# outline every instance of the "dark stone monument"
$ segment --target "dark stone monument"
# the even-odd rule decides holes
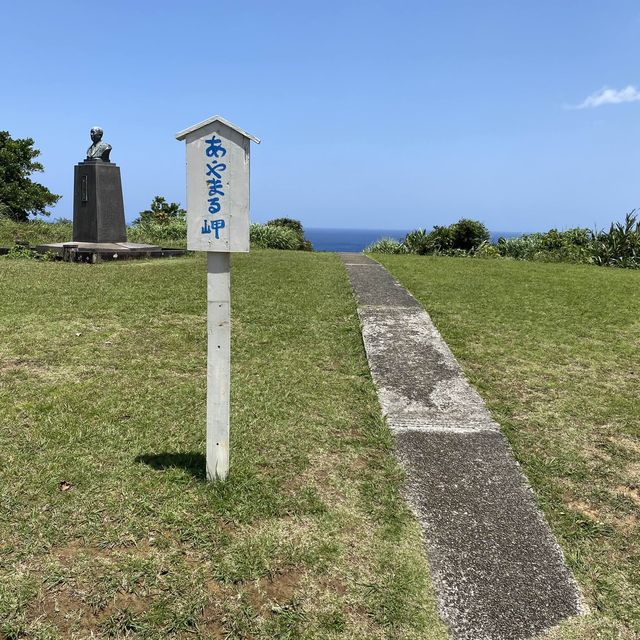
[[[33,248],[40,253],[56,255],[63,260],[71,262],[88,262],[93,263],[105,260],[166,257],[184,255],[185,250],[180,249],[164,248],[154,245],[127,242],[123,199],[120,170],[110,159],[111,145],[102,142],[103,130],[99,127],[93,127],[91,131],[92,144],[87,151],[87,158],[75,166],[74,175],[73,242],[37,245]]]
[[[117,243],[126,242],[126,230],[120,168],[109,159],[112,145],[102,142],[103,130],[99,127],[93,127],[91,131],[92,144],[88,149],[86,159],[75,166],[74,175],[73,241],[91,243]]]

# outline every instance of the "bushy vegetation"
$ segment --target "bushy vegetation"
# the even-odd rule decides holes
[[[127,230],[127,235],[128,241],[132,242],[159,245],[166,247],[175,247],[184,248],[186,245],[186,230],[187,226],[186,219],[182,218],[175,218],[164,222],[160,222],[148,219],[144,221],[140,220],[136,220]]]
[[[5,253],[0,256],[0,260],[29,260],[52,261],[58,257],[55,253],[51,252],[40,253],[32,249],[28,246],[19,244],[16,244]]]
[[[282,217],[269,220],[266,224],[270,226],[277,226],[287,228],[292,230],[298,235],[302,237],[304,236],[304,231],[302,223],[298,220],[286,217]]]
[[[8,252],[0,256],[0,260],[11,259],[36,259],[39,255],[37,252],[31,249],[27,246],[21,245],[15,245],[10,248]]]
[[[279,226],[255,223],[250,226],[250,243],[252,248],[267,249],[296,250],[299,246],[299,237],[294,230],[283,226]]]
[[[73,234],[73,224],[71,220],[62,218],[49,222],[39,218],[22,222],[0,216],[0,246],[10,247],[16,244],[25,243],[34,246],[40,244],[71,242]],[[182,215],[172,216],[166,219],[152,216],[146,216],[142,215],[127,228],[127,237],[130,242],[134,242],[178,247],[182,248],[186,246],[186,221]],[[170,202],[169,207],[179,206]]]
[[[421,255],[470,255],[480,246],[489,240],[489,232],[481,222],[463,218],[450,226],[435,226],[431,232],[427,232],[426,229],[419,229],[409,232],[402,242],[389,238],[383,238],[366,247],[365,252],[395,254],[405,253]]]
[[[475,251],[482,243],[489,241],[490,235],[485,225],[478,221],[463,218],[456,223],[447,227],[451,240],[451,249],[469,252]]]
[[[36,219],[23,222],[18,222],[7,217],[0,216],[0,246],[12,246],[18,243],[28,243],[32,245],[59,242],[67,242],[71,241],[72,235],[72,221],[62,218],[58,219],[53,222],[48,222],[41,219]]]
[[[509,239],[499,238],[496,244],[491,244],[489,233],[482,223],[464,218],[451,226],[435,226],[431,232],[419,228],[407,234],[402,242],[389,238],[383,238],[369,245],[364,251],[370,253],[461,256],[484,258],[506,258],[544,262],[565,262],[629,268],[640,268],[640,221],[634,209],[625,216],[624,221],[611,223],[609,230],[593,231],[586,228],[574,228],[563,231],[552,229],[543,233],[532,233]]]
[[[634,210],[627,214],[623,223],[612,223],[608,232],[602,231],[594,234],[591,244],[592,262],[600,265],[633,268],[640,268],[640,222]]]
[[[155,196],[148,210],[141,211],[139,217],[134,220],[127,230],[128,241],[134,242],[159,245],[167,247],[171,246],[183,248],[186,244],[187,225],[186,220],[186,211],[180,207],[179,203],[169,203],[163,196]]]
[[[381,238],[365,248],[365,252],[371,253],[394,254],[400,254],[408,252],[404,244],[393,238]]]
[[[186,242],[186,211],[177,203],[168,203],[164,197],[156,196],[153,200],[149,209],[141,212],[139,216],[128,229],[128,239],[133,242],[156,244],[164,246],[177,246],[184,247]],[[303,227],[300,221],[289,218],[278,218],[269,221],[265,224],[251,224],[250,229],[250,243],[252,248],[261,249],[304,250],[312,250],[311,243],[305,239]]]
[[[140,216],[127,228],[127,237],[129,242],[152,244],[164,247],[186,248],[186,223],[185,212],[177,203],[169,203],[158,195],[153,201],[149,210],[141,212]],[[73,233],[72,221],[62,218],[50,223],[40,219],[18,222],[0,215],[0,246],[9,247],[22,244],[35,245],[71,241]],[[312,250],[311,243],[305,239],[301,223],[287,218],[283,218],[270,221],[266,224],[253,224],[250,228],[250,237],[251,247],[257,249]]]
[[[305,239],[303,226],[300,221],[285,217],[270,220],[265,224],[252,224],[250,228],[250,242],[252,248],[265,249],[300,250],[313,251],[311,242]]]
[[[267,226],[278,227],[289,229],[295,233],[298,239],[298,245],[296,249],[300,250],[311,251],[313,250],[311,242],[304,237],[304,231],[302,223],[297,220],[285,217],[269,220],[266,224]]]
[[[397,243],[400,248],[399,250],[386,252],[389,253],[410,253],[419,255],[423,255],[427,252],[426,249],[429,244],[429,238],[430,234],[424,229],[417,229],[408,233],[405,237],[402,243]],[[434,227],[434,232],[440,228],[438,227]]]
[[[133,225],[151,222],[161,224],[168,224],[176,220],[186,220],[186,210],[182,209],[178,203],[168,203],[164,197],[160,196],[155,196],[151,202],[150,209],[140,212],[140,217],[133,221]]]
[[[611,223],[609,230],[594,231],[584,228],[576,228],[563,231],[551,230],[545,233],[537,233],[524,235],[518,238],[508,239],[500,238],[496,246],[500,256],[524,260],[532,260],[548,262],[560,262],[589,263],[604,266],[631,268],[640,268],[640,222],[635,210],[626,214],[624,221]]]
[[[508,257],[521,260],[529,260],[549,262],[588,262],[591,252],[592,232],[585,228],[576,228],[563,231],[552,229],[548,232],[527,234],[512,239],[499,238],[496,246],[499,256]]]
[[[165,246],[177,246],[184,247],[186,242],[186,219],[177,216],[161,222],[151,217],[136,220],[129,228],[127,233],[129,241],[154,244]],[[252,248],[257,249],[306,250],[311,250],[311,245],[293,229],[287,226],[255,223],[250,226],[250,243]]]

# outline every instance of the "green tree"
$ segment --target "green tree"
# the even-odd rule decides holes
[[[52,193],[44,186],[31,180],[30,175],[34,172],[41,172],[45,170],[42,164],[33,160],[41,154],[38,149],[33,148],[34,140],[30,138],[13,140],[8,131],[0,131],[0,214],[19,222],[27,222],[29,215],[39,214],[49,215],[45,208],[53,205],[62,197]]]
[[[489,231],[481,222],[463,218],[456,223],[450,226],[452,245],[453,249],[461,249],[465,251],[473,251],[484,242],[488,242],[490,238]]]
[[[134,221],[134,224],[152,222],[164,224],[177,219],[184,220],[186,216],[186,211],[180,207],[179,203],[168,203],[164,197],[155,195],[149,209],[141,212],[139,218]]]

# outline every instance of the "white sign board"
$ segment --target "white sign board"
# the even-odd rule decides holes
[[[230,330],[230,252],[249,252],[249,149],[251,139],[259,144],[259,140],[219,116],[215,116],[176,134],[177,140],[186,140],[187,176],[187,249],[207,252],[208,352],[207,362],[206,465],[207,478],[213,481],[227,479],[229,464],[230,390]]]
[[[250,141],[260,141],[219,116],[215,116],[176,134],[177,140],[186,140],[187,198],[187,249],[196,251],[217,252],[249,252],[249,181]]]

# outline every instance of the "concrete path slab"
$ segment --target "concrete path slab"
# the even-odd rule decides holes
[[[341,254],[354,290],[369,364],[386,419],[395,436],[397,454],[407,471],[407,496],[422,524],[441,614],[455,638],[466,640],[525,640],[583,611],[579,590],[563,559],[562,553],[537,505],[535,497],[497,424],[493,421],[480,396],[466,380],[459,365],[424,309],[382,266],[362,254]]]

